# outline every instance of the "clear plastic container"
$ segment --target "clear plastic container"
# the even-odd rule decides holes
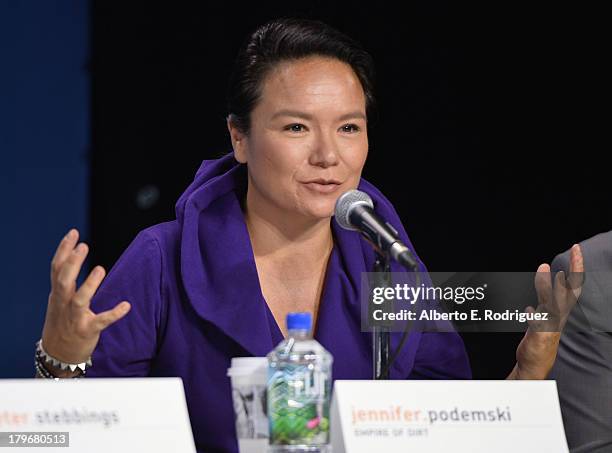
[[[268,393],[269,451],[274,453],[289,452],[315,452],[322,453],[331,451],[329,444],[329,416],[332,375],[331,377],[332,355],[311,337],[312,319],[310,313],[290,313],[287,317],[288,338],[281,342],[268,356]]]

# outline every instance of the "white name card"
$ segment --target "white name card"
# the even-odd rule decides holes
[[[555,381],[335,381],[331,413],[331,439],[334,453],[353,453],[426,451],[430,453],[517,453],[568,452]]]
[[[69,449],[51,447],[51,451],[72,451],[102,453],[130,451],[155,452],[196,452],[188,414],[182,380],[178,378],[115,378],[111,379],[85,378],[55,381],[40,379],[0,380],[0,430],[3,434],[3,444],[30,442],[59,446],[58,442],[66,439],[55,433],[69,433]],[[45,437],[33,435],[9,436],[10,432],[45,433]],[[39,447],[31,451],[42,451]]]

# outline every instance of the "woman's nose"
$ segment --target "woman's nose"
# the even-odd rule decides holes
[[[333,137],[328,136],[324,134],[318,134],[316,141],[313,145],[313,148],[310,157],[310,164],[313,165],[325,168],[332,166],[337,165],[339,160],[338,151],[338,145]]]

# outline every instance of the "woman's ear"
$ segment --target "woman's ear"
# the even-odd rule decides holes
[[[230,136],[231,141],[234,152],[234,156],[237,161],[241,163],[247,163],[246,144],[246,135],[236,127],[235,123],[232,120],[232,115],[227,116],[227,125]]]

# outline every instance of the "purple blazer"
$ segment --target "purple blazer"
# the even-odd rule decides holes
[[[264,356],[284,338],[262,295],[249,236],[239,202],[246,195],[247,179],[246,165],[239,164],[229,154],[219,159],[203,162],[193,181],[176,205],[176,220],[153,226],[140,232],[116,263],[93,298],[92,309],[97,312],[109,309],[122,300],[128,300],[133,308],[126,317],[105,330],[93,355],[93,366],[88,372],[88,377],[131,376],[179,376],[183,380],[192,427],[198,452],[238,452],[229,377],[225,376],[232,357]],[[371,271],[374,258],[372,247],[357,233],[341,229],[334,220],[332,224],[334,243],[327,270],[314,336],[333,356],[333,379],[370,379],[372,375],[371,334],[360,332],[360,273]],[[471,377],[469,362],[462,340],[456,332],[432,333],[412,332],[389,373],[393,379],[467,379]],[[374,201],[377,212],[395,226],[406,245],[412,246],[392,205],[374,186],[362,179],[358,188],[368,193]],[[391,343],[393,351],[402,333],[393,333]],[[393,265],[392,271],[402,271]]]

